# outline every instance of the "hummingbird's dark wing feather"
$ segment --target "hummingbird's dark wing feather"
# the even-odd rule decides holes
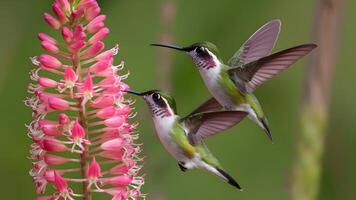
[[[191,116],[197,113],[199,113],[211,111],[217,111],[222,110],[222,106],[217,102],[215,98],[211,98],[209,99],[205,102],[202,104],[188,115],[189,116]]]
[[[271,79],[306,55],[315,48],[318,46],[314,44],[305,44],[298,46],[294,47],[281,51],[260,59],[247,64],[243,67],[236,67],[228,70],[230,77],[241,91],[249,93],[253,92],[257,87],[262,84],[266,81]]]
[[[279,34],[280,30],[281,23],[279,19],[274,20],[270,21],[257,30],[240,48],[232,57],[228,62],[228,65],[232,67],[236,67],[244,65],[253,61],[257,60],[270,54],[274,46]]]
[[[180,121],[184,124],[188,131],[187,132],[190,143],[194,145],[199,143],[202,140],[208,137],[216,134],[232,127],[239,122],[249,113],[241,111],[219,111],[215,112],[209,112],[199,113],[185,117]]]

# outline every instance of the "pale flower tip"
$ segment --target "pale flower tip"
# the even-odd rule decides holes
[[[48,103],[49,107],[50,107],[55,110],[68,110],[69,108],[69,102],[60,98],[52,97],[51,96],[48,100]]]
[[[41,65],[42,65],[47,68],[56,69],[60,68],[62,67],[62,63],[56,58],[52,56],[45,54],[43,54],[39,56],[38,59]]]
[[[124,143],[124,140],[120,138],[115,138],[117,139],[114,139],[107,141],[102,144],[101,144],[100,148],[104,150],[110,151],[114,151],[122,148]]]
[[[96,160],[95,157],[94,157],[92,162],[89,167],[87,172],[87,176],[91,178],[96,178],[101,177],[101,168],[99,164]]]
[[[67,43],[71,42],[73,38],[73,33],[69,28],[65,27],[63,27],[61,31],[62,37]]]
[[[47,13],[45,13],[44,12],[43,17],[47,24],[51,26],[51,27],[55,29],[59,29],[61,27],[61,23],[51,15]]]
[[[106,37],[110,32],[110,30],[106,27],[105,27],[101,29],[95,34],[90,38],[88,42],[91,44],[93,44],[99,41],[100,41]]]

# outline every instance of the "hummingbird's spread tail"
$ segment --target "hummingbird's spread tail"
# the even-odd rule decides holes
[[[216,174],[219,176],[223,178],[231,185],[235,187],[241,191],[242,191],[242,189],[240,185],[228,174],[226,172],[219,168],[215,168],[219,174]]]

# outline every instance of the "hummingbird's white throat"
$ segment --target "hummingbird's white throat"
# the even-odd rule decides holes
[[[221,64],[218,58],[210,51],[206,48],[204,48],[208,53],[209,56],[204,57],[200,56],[199,55],[196,51],[196,50],[191,51],[187,53],[192,59],[194,63],[195,63],[199,70],[203,69],[207,69],[208,70],[215,67],[220,65]]]

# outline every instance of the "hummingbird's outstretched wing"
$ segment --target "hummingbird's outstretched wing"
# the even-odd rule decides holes
[[[275,44],[279,34],[280,30],[281,22],[279,19],[274,19],[276,20],[269,21],[255,32],[240,48],[232,57],[228,62],[228,65],[232,67],[236,67],[244,65],[253,61],[257,60],[270,54]]]
[[[208,137],[216,134],[232,127],[243,119],[248,113],[243,111],[218,111],[216,112],[206,112],[193,114],[181,119],[181,121],[187,129],[187,132],[190,143],[194,145],[199,143],[202,140]]]
[[[222,110],[222,106],[217,102],[215,98],[212,97],[202,104],[197,108],[191,112],[188,116],[191,116],[197,113],[199,113],[211,111],[217,111]]]
[[[304,44],[281,51],[265,57],[247,64],[242,67],[237,67],[229,69],[228,72],[230,77],[235,83],[238,88],[243,92],[252,93],[256,88],[256,87],[262,84],[267,80],[271,79],[282,71],[286,69],[293,64],[306,55],[315,48],[318,46],[314,44]]]

